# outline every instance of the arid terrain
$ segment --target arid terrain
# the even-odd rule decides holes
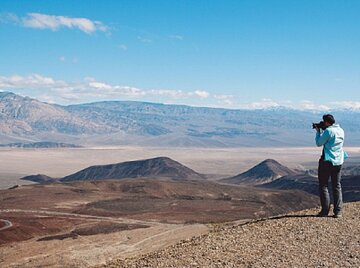
[[[360,267],[360,226],[359,222],[360,212],[360,202],[346,203],[344,218],[336,219],[331,217],[323,218],[315,217],[317,210],[312,209],[259,221],[237,224],[217,226],[208,234],[184,241],[160,251],[130,259],[113,261],[102,267],[110,268],[129,267],[133,268],[148,267],[229,267],[233,268],[254,267]]]
[[[303,148],[254,148],[214,149],[192,148],[163,148],[141,147],[116,147],[45,149],[10,149],[0,148],[0,188],[5,189],[17,184],[27,184],[32,183],[27,181],[20,181],[19,178],[30,175],[37,174],[44,174],[54,177],[62,177],[70,174],[92,165],[108,164],[161,156],[166,156],[178,161],[200,173],[208,174],[210,178],[216,179],[233,176],[244,171],[267,158],[275,159],[290,168],[304,167],[309,168],[316,168],[318,159],[321,153],[321,148],[313,147]],[[345,148],[349,154],[349,159],[347,159],[347,164],[360,162],[360,148],[356,147]]]
[[[273,268],[360,268],[360,15],[360,0],[335,1],[237,0],[172,0],[103,0],[26,1],[0,0],[0,268]],[[323,166],[325,175],[338,171],[336,179],[321,180]],[[327,203],[335,203],[328,216],[322,214],[329,209],[324,206],[324,195]],[[340,201],[345,210],[337,206]]]
[[[294,169],[314,168],[320,151],[316,148],[268,149],[188,149],[133,148],[61,149],[0,149],[0,164],[2,171],[0,197],[0,267],[32,267],[36,266],[57,267],[87,267],[106,263],[112,260],[133,257],[163,249],[180,241],[206,234],[216,226],[225,222],[235,224],[318,206],[318,200],[316,196],[297,190],[264,189],[250,186],[219,184],[217,180],[242,173],[266,158],[274,158]],[[156,178],[143,179],[139,178],[121,180],[77,181],[66,183],[39,184],[25,185],[32,182],[17,180],[21,177],[40,173],[55,177],[67,176],[91,165],[108,164],[157,156],[169,156],[208,177],[195,180],[171,180]],[[351,161],[356,162],[360,154],[359,148],[350,148]]]
[[[3,267],[31,267],[38,265],[54,266],[59,263],[63,266],[71,266],[84,267],[101,263],[113,258],[125,257],[151,251],[184,239],[207,232],[209,223],[244,220],[275,215],[314,206],[317,200],[310,195],[299,191],[288,191],[280,192],[276,190],[256,189],[251,190],[247,187],[223,185],[208,182],[188,181],[184,182],[149,180],[135,180],[80,182],[67,184],[30,185],[1,191],[0,218],[11,223],[11,228],[1,230],[0,245],[0,259]]]

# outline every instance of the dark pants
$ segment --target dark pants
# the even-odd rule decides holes
[[[334,208],[333,213],[337,214],[341,213],[343,202],[342,198],[341,177],[340,171],[342,166],[335,166],[330,162],[322,160],[319,160],[318,174],[319,184],[319,191],[321,206],[322,208],[321,213],[327,215],[330,209],[330,198],[329,194],[328,187],[329,178],[331,178],[333,198]]]

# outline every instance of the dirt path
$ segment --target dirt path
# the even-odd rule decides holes
[[[72,213],[45,210],[34,210],[12,209],[0,209],[0,213],[26,213],[35,215],[39,214],[51,216],[60,216],[70,218],[79,218],[93,220],[99,220],[116,222],[120,223],[133,224],[138,224],[155,225],[159,224],[158,222],[146,221],[137,220],[133,219],[129,219],[116,217],[112,217],[98,216],[73,213]]]
[[[0,228],[0,231],[7,229],[13,226],[12,222],[8,220],[2,219],[0,219],[0,221],[4,223],[4,226]]]
[[[59,240],[38,241],[38,237],[26,241],[13,243],[0,247],[0,267],[87,267],[104,264],[114,259],[138,256],[145,253],[149,253],[177,243],[182,240],[207,233],[209,228],[202,224],[195,224],[191,225],[181,224],[165,224],[157,222],[136,220],[111,217],[92,216],[73,213],[68,213],[53,211],[35,210],[5,209],[0,212],[7,213],[32,214],[32,216],[51,217],[56,216],[70,218],[82,219],[92,221],[121,223],[126,224],[142,224],[150,227],[123,231],[106,234],[100,234],[83,236],[79,235],[76,239],[70,238]]]

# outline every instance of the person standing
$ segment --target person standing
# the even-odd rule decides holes
[[[346,156],[345,152],[343,151],[344,135],[344,130],[337,124],[335,124],[335,118],[330,114],[325,114],[323,117],[323,121],[319,124],[315,124],[316,133],[315,142],[318,147],[323,146],[323,149],[318,168],[319,191],[321,207],[321,210],[318,215],[320,217],[327,217],[330,210],[330,198],[328,188],[329,178],[331,178],[334,209],[333,207],[334,216],[332,217],[338,218],[342,217],[342,209],[343,203],[341,181],[341,171],[342,165]]]

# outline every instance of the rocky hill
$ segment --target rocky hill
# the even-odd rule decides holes
[[[185,179],[185,180],[189,179],[193,180],[200,179],[205,179],[205,176],[196,172],[189,168],[167,157],[158,157],[151,159],[132,161],[115,164],[107,165],[92,166],[61,179],[59,180],[62,182],[92,180],[107,180],[112,179],[135,178],[156,178]]]
[[[235,176],[228,178],[222,179],[221,182],[236,184],[258,185],[270,182],[284,176],[293,176],[298,173],[292,170],[287,167],[282,165],[275,160],[271,159],[267,159],[245,172]]]
[[[143,178],[181,180],[201,180],[206,179],[205,175],[198,173],[191,169],[167,157],[158,157],[150,159],[123,162],[114,164],[91,166],[62,178],[52,178],[42,174],[36,175],[32,175],[21,178],[23,180],[27,180],[40,183],[59,182],[85,181],[106,180],[115,180],[129,178]]]
[[[38,174],[36,175],[32,175],[23,177],[21,180],[25,180],[40,183],[50,183],[55,182],[58,180],[56,179],[43,174]]]
[[[318,112],[294,110],[285,108],[258,110],[242,110],[195,107],[180,105],[169,105],[154,103],[123,101],[111,101],[63,106],[41,102],[37,100],[7,92],[0,92],[0,143],[4,144],[17,142],[26,143],[44,141],[70,143],[82,145],[138,145],[142,146],[203,147],[264,146],[308,146],[313,140],[314,132],[311,128],[311,123],[320,121],[322,114]],[[348,146],[355,145],[360,145],[360,121],[359,112],[353,111],[334,111],[335,117],[346,130],[347,138],[346,142]],[[293,133],[302,133],[294,136]]]
[[[318,194],[318,181],[316,172],[311,170],[309,171],[292,170],[271,159],[267,159],[247,171],[236,176],[220,180],[219,182],[242,185],[252,185],[257,187],[284,190],[301,190],[317,196]],[[358,174],[359,170],[359,166],[347,166],[342,172],[342,185],[343,197],[346,202],[360,201],[360,177]],[[331,183],[329,183],[329,191],[332,192]]]
[[[32,175],[21,178],[22,180],[26,180],[43,183],[54,181],[60,182],[83,181],[106,180],[113,180],[129,178],[154,178],[161,179],[184,180],[191,180],[206,179],[205,175],[198,173],[191,169],[167,157],[156,157],[156,158],[141,160],[131,161],[114,164],[91,166],[62,178],[52,178],[42,174],[36,175]]]
[[[221,225],[215,228],[211,233],[190,239],[156,252],[130,259],[113,261],[101,267],[115,268],[120,267],[240,267],[360,267],[359,239],[360,235],[360,202],[345,204],[344,217],[339,219],[329,218],[319,218],[314,216],[319,210],[312,209],[281,216],[246,223],[238,225]]]
[[[268,188],[272,189],[293,190],[295,189],[300,190],[316,195],[318,195],[318,180],[316,176],[314,176],[303,174],[285,176],[271,182],[260,185],[258,187]],[[343,197],[346,202],[360,201],[360,175],[349,175],[347,176],[343,176],[341,181],[342,187]],[[329,181],[329,190],[331,193],[331,184]]]

